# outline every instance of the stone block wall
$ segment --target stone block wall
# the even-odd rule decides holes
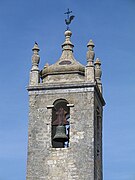
[[[34,90],[29,91],[29,136],[28,151],[27,174],[27,180],[83,180],[95,180],[94,173],[95,173],[94,146],[95,145],[94,138],[94,102],[95,104],[94,95],[94,87],[85,87],[81,87],[75,88],[68,87],[70,88],[60,89],[55,88],[49,89],[42,89],[38,88]],[[47,109],[48,106],[52,105],[58,99],[66,99],[70,104],[74,104],[74,107],[70,107],[70,143],[68,148],[52,148],[51,139],[51,129],[52,113],[52,109]]]

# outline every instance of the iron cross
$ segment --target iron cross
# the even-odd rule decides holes
[[[67,14],[67,19],[69,19],[69,14],[73,12],[69,10],[69,7],[67,11],[68,12],[63,13],[66,14]]]

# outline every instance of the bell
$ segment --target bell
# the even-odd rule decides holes
[[[68,139],[68,138],[66,134],[66,130],[65,126],[61,125],[58,125],[56,128],[56,133],[54,137],[53,138],[54,141],[63,142],[67,141]]]

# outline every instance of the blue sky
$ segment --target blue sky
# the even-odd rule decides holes
[[[134,116],[135,108],[135,48],[135,0],[96,0],[92,1],[88,0],[83,1],[79,0],[57,0],[59,1],[49,0],[0,0],[0,64],[1,62],[0,79],[1,84],[0,93],[0,172],[0,180],[25,180],[26,174],[27,139],[28,117],[28,96],[26,88],[28,84],[31,65],[32,48],[36,40],[41,50],[40,55],[41,59],[40,64],[41,69],[46,62],[53,63],[61,56],[61,45],[64,40],[64,34],[65,28],[64,20],[65,16],[64,13],[68,7],[74,12],[75,18],[71,26],[72,34],[72,42],[75,46],[74,53],[75,58],[83,64],[86,65],[86,58],[87,44],[90,39],[94,40],[96,57],[100,57],[102,64],[102,72],[103,70],[102,80],[104,88],[104,97],[106,101],[106,105],[104,109],[104,120],[103,143],[104,159],[103,163],[104,167],[104,180],[135,180],[135,120]]]

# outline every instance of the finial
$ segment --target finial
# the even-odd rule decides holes
[[[91,38],[89,42],[88,41],[87,47],[93,47],[94,49],[95,46]]]
[[[40,81],[39,67],[38,67],[40,59],[40,57],[38,53],[40,49],[39,48],[37,42],[35,42],[34,47],[32,49],[33,53],[32,58],[32,67],[30,73],[29,85],[32,86],[38,85]]]
[[[44,69],[45,68],[49,67],[49,63],[47,63],[44,65]]]
[[[35,42],[34,47],[32,49],[33,53],[32,60],[32,70],[37,70],[38,69],[38,65],[40,60],[40,57],[38,53],[40,50],[38,46],[37,42]]]
[[[73,12],[69,10],[69,7],[67,11],[68,12],[63,13],[67,15],[67,19],[65,19],[65,22],[67,26],[67,30],[69,30],[69,25],[74,18],[76,16],[72,15],[71,16],[69,15]]]
[[[96,58],[96,60],[94,64],[98,66],[102,65],[101,64],[100,59],[98,58]]]
[[[97,58],[94,64],[95,66],[95,78],[97,82],[99,88],[102,93],[102,88],[101,77],[102,73],[101,69],[100,65],[101,67],[101,63],[99,59],[100,58]]]
[[[31,49],[34,51],[40,51],[39,46],[38,48],[38,43],[35,41],[34,47]]]
[[[88,49],[87,54],[87,66],[93,66],[94,59],[95,55],[95,53],[93,49],[95,46],[92,40],[91,39],[87,45]]]
[[[70,40],[70,38],[72,34],[73,33],[69,30],[66,30],[64,34],[65,34],[65,41],[62,45],[63,50],[68,50],[73,51],[73,48],[74,46]]]

